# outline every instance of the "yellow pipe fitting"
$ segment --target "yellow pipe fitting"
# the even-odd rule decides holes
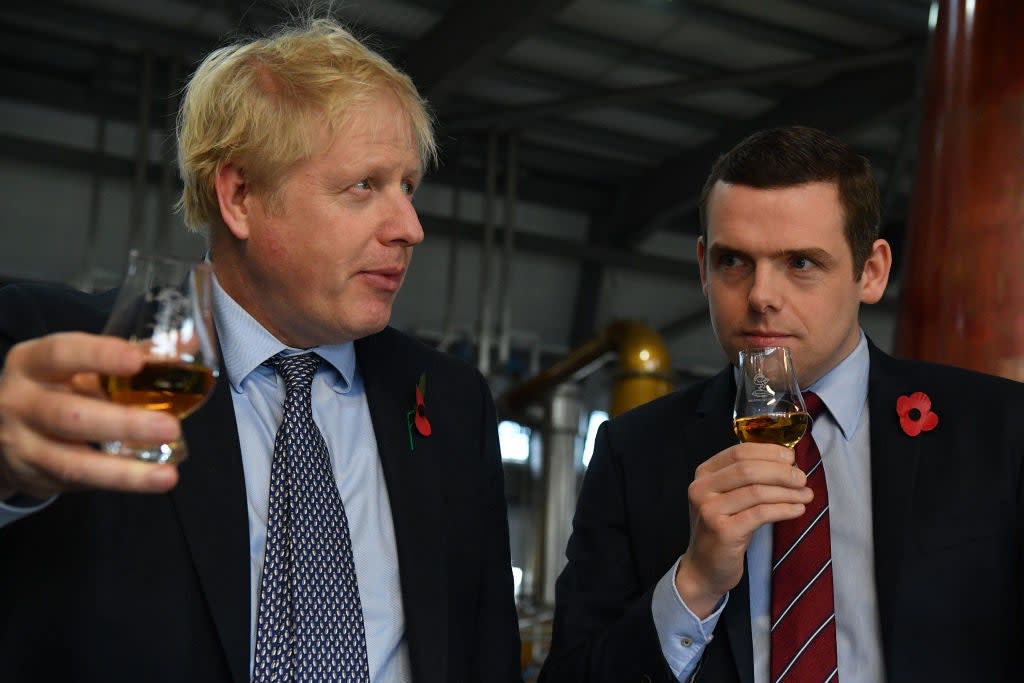
[[[617,353],[618,366],[612,386],[609,414],[614,416],[668,393],[672,390],[671,365],[667,348],[662,338],[654,329],[642,322],[632,320],[614,321],[606,327],[604,333]]]

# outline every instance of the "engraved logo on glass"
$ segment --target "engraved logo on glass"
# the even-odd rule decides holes
[[[769,399],[773,397],[775,393],[769,384],[769,380],[766,376],[759,372],[753,377],[752,381],[755,386],[751,392],[751,396],[760,399]]]
[[[153,356],[173,357],[178,355],[179,346],[188,343],[192,338],[194,330],[191,301],[180,291],[172,288],[163,288],[154,293],[146,292],[146,302],[157,304],[153,326],[150,351]]]

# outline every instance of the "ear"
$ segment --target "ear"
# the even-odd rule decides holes
[[[697,241],[696,250],[697,259],[702,290],[706,299],[707,295],[708,283],[707,278],[705,258],[706,254],[706,247],[704,237],[700,236]]]
[[[873,304],[881,299],[887,286],[892,262],[891,246],[885,239],[879,239],[874,242],[869,256],[865,262],[859,283],[861,290],[860,302],[867,304]]]
[[[226,162],[219,168],[215,178],[215,185],[221,216],[224,224],[234,237],[240,240],[246,240],[249,235],[249,221],[252,208],[251,201],[253,197],[251,185],[246,181],[243,169],[231,162]]]

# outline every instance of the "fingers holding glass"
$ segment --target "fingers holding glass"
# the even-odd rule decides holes
[[[188,262],[166,257],[144,256],[134,251],[130,254],[128,270],[117,300],[103,333],[126,339],[142,351],[145,363],[139,372],[128,375],[101,375],[101,385],[109,398],[116,403],[167,413],[182,420],[201,405],[212,391],[219,369],[219,353],[212,315],[212,271],[209,264]],[[161,443],[128,439],[106,441],[101,444],[104,451],[111,454],[154,462],[176,463],[187,457],[187,447],[182,437]]]
[[[734,432],[741,442],[772,443],[792,448],[799,442],[811,422],[799,386],[789,349],[785,347],[765,347],[739,351],[738,380],[733,419]]]

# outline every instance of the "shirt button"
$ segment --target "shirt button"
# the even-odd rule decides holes
[[[681,645],[686,648],[688,648],[692,646],[694,642],[693,639],[687,636],[683,636],[680,640]]]

